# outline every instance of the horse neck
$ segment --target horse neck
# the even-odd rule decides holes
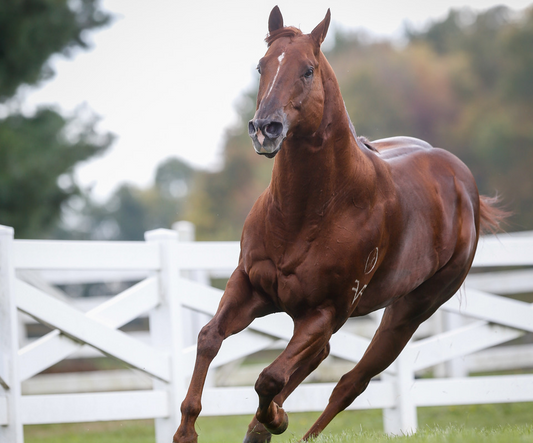
[[[322,54],[322,81],[325,86],[324,110],[321,125],[315,134],[305,137],[290,136],[284,141],[284,145],[275,160],[270,188],[274,200],[284,214],[290,217],[297,223],[304,223],[314,215],[322,216],[327,207],[339,193],[355,188],[370,189],[368,181],[372,181],[372,164],[360,148],[356,140],[356,135],[347,113],[333,70]]]

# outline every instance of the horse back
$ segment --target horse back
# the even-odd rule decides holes
[[[390,149],[397,148],[416,148],[431,149],[432,145],[425,141],[417,138],[405,136],[397,136],[376,140],[369,143],[374,147],[380,152]]]

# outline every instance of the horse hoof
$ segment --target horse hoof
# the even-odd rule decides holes
[[[197,436],[192,436],[194,437],[180,438],[176,438],[176,436],[173,440],[173,443],[197,443]]]
[[[185,435],[181,433],[176,432],[176,433],[173,438],[173,443],[197,443],[198,436],[195,431],[192,435]]]
[[[260,431],[249,430],[245,436],[243,443],[269,443],[271,442],[272,434],[266,430]]]
[[[266,429],[271,433],[276,435],[281,434],[287,430],[289,422],[287,413],[282,408],[278,407],[278,411],[277,412],[276,417],[271,423],[263,424]]]

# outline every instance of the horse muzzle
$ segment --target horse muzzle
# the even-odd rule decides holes
[[[287,132],[287,124],[283,121],[272,119],[252,119],[249,123],[249,134],[252,140],[255,151],[260,155],[264,155],[269,158],[273,158],[279,151]]]

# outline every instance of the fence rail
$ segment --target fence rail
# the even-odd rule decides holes
[[[178,233],[166,229],[147,232],[145,242],[86,242],[13,240],[13,229],[0,226],[0,441],[23,443],[23,425],[34,424],[151,418],[156,420],[156,442],[168,441],[179,421],[179,407],[194,364],[195,346],[187,346],[183,328],[189,310],[211,316],[216,310],[222,291],[206,285],[205,272],[226,273],[237,263],[239,247],[237,242],[178,242]],[[351,405],[350,409],[383,408],[385,430],[394,433],[415,431],[417,424],[417,406],[533,401],[533,375],[415,379],[415,373],[437,365],[452,364],[452,374],[467,374],[463,365],[465,356],[475,356],[533,331],[533,304],[496,295],[533,291],[533,232],[483,238],[473,265],[475,270],[491,269],[486,275],[474,273],[469,276],[464,293],[453,298],[441,308],[444,326],[440,332],[414,339],[392,366]],[[86,345],[125,363],[151,381],[140,390],[80,393],[74,392],[42,395],[22,394],[21,383],[36,379],[42,371],[78,352]],[[212,366],[219,367],[290,340],[293,329],[292,321],[283,313],[255,320],[247,330],[226,340]],[[54,285],[72,282],[92,282],[116,279],[117,275],[141,280],[133,286],[83,313],[54,293]],[[258,401],[252,387],[211,387],[204,392],[204,415],[253,414]],[[333,387],[332,383],[307,383],[298,388],[285,404],[289,411],[314,411],[324,409]],[[347,326],[331,338],[331,355],[354,364],[361,358],[370,340]],[[17,312],[22,312],[53,329],[50,333],[20,347],[21,335]],[[119,330],[122,326],[139,317],[148,317],[150,327],[143,340]],[[29,277],[34,272],[40,272],[49,286]],[[494,272],[497,267],[504,267],[506,272]]]

